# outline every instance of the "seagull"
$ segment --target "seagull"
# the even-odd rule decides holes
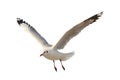
[[[57,45],[52,45],[47,42],[37,31],[36,29],[32,27],[32,26],[22,19],[21,18],[17,18],[17,23],[21,26],[27,29],[40,43],[43,48],[43,53],[39,55],[42,56],[43,56],[48,59],[53,61],[55,71],[57,71],[57,67],[55,65],[55,60],[59,60],[63,69],[64,70],[65,70],[65,66],[64,68],[62,61],[65,61],[72,57],[74,54],[74,52],[64,53],[63,53],[57,50],[63,49],[68,42],[74,37],[80,33],[81,31],[82,30],[87,26],[90,24],[91,24],[97,20],[103,13],[104,12],[99,12],[101,13],[96,14],[80,23],[76,25],[65,33],[56,44]]]

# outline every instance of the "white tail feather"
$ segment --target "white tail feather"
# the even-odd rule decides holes
[[[63,61],[67,60],[73,56],[74,54],[74,52],[69,52],[71,53],[67,53],[63,54],[61,61],[62,60]]]

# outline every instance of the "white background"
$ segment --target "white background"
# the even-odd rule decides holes
[[[120,24],[120,7],[119,0],[1,0],[0,3],[0,80],[120,80]],[[18,17],[23,19],[30,24],[35,27],[40,34],[45,37],[48,42],[54,45],[65,32],[78,23],[92,16],[97,13],[102,12],[100,11],[104,11],[103,16],[96,22],[92,24],[86,28],[77,36],[68,43],[64,50],[66,52],[75,51],[75,55],[70,59],[64,62],[63,63],[66,69],[64,72],[62,69],[59,61],[56,61],[56,65],[58,69],[58,72],[55,72],[54,70],[52,61],[48,60],[43,57],[38,57],[42,52],[40,44],[28,33],[19,26],[16,22],[16,18]]]

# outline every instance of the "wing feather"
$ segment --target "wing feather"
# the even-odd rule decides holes
[[[54,48],[59,49],[65,48],[63,47],[74,37],[81,32],[81,29],[82,31],[85,27],[94,22],[101,16],[103,12],[100,13],[95,15],[89,18],[78,24],[71,29],[66,32],[58,42],[54,47]]]
[[[17,18],[17,23],[21,26],[23,26],[28,29],[29,32],[40,42],[42,46],[49,46],[48,42],[38,33],[36,29],[31,26],[31,25],[19,18]]]

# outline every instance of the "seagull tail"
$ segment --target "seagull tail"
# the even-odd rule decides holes
[[[62,61],[68,60],[70,58],[74,55],[74,52],[69,52],[71,53],[64,53],[63,56]]]

